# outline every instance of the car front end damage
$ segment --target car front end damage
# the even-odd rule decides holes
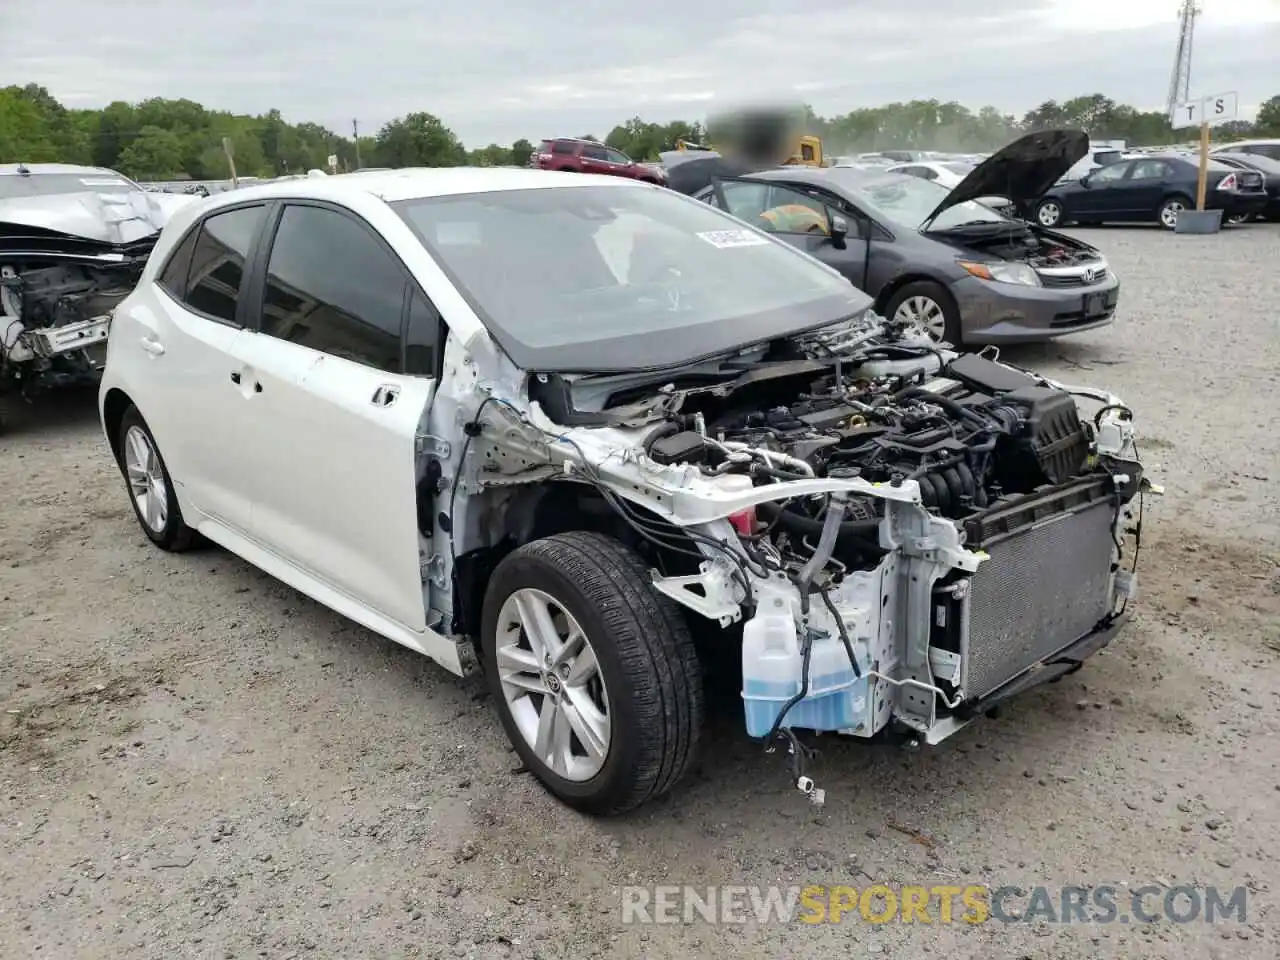
[[[1115,636],[1134,588],[1143,495],[1150,490],[1136,451],[1132,412],[1110,393],[1061,385],[984,356],[937,350],[920,331],[897,329],[870,313],[831,330],[740,353],[732,362],[663,376],[582,377],[534,374],[520,391],[475,377],[471,384],[492,412],[474,415],[476,453],[462,471],[463,509],[449,511],[455,519],[473,515],[462,537],[472,545],[524,540],[547,521],[576,524],[565,517],[593,499],[652,565],[652,588],[681,605],[714,641],[704,648],[740,661],[747,733],[805,754],[795,729],[865,738],[892,733],[934,745],[1011,694],[1071,671]],[[524,496],[533,486],[555,506],[540,513]],[[576,492],[556,500],[558,485]]]
[[[94,383],[101,377],[112,310],[135,286],[166,219],[178,204],[154,198],[117,178],[73,178],[80,192],[17,196],[0,201],[0,392],[14,391],[27,398],[43,389]],[[41,173],[22,177],[40,180]]]

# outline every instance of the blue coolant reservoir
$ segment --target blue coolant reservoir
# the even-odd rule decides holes
[[[742,651],[744,711],[748,733],[755,738],[768,735],[782,708],[802,690],[802,648],[792,600],[785,591],[765,590],[759,600],[757,614],[744,625]],[[868,678],[856,677],[846,649],[833,625],[815,617],[812,622],[808,693],[787,712],[781,726],[824,731],[851,730],[868,722]],[[855,656],[865,662],[865,644],[854,642]]]

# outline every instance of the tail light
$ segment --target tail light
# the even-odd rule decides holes
[[[1217,189],[1222,190],[1233,190],[1237,189],[1237,177],[1235,173],[1230,173],[1219,182]]]
[[[728,519],[739,535],[744,536],[755,535],[757,523],[756,508],[753,506],[746,509],[730,515]]]

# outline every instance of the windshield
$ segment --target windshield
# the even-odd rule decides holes
[[[82,173],[32,174],[10,174],[0,175],[0,199],[10,199],[90,192],[129,192],[142,190],[139,186],[121,175],[110,171],[87,171]]]
[[[886,220],[915,229],[919,228],[951,191],[936,183],[908,175],[890,174],[885,176],[864,177],[842,184],[855,200],[877,212]],[[977,201],[966,201],[947,208],[929,225],[934,229],[944,229],[970,223],[1007,223],[1009,219]]]
[[[871,300],[837,274],[790,247],[709,206],[661,187],[586,184],[407,200],[394,205],[513,360],[523,369],[555,372],[624,371],[672,366],[831,323],[867,308]]]

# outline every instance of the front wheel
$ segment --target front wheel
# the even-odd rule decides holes
[[[1041,227],[1052,228],[1059,226],[1063,221],[1063,208],[1060,202],[1049,198],[1039,203],[1036,209],[1035,216],[1037,222]]]
[[[959,310],[954,300],[944,287],[934,281],[916,281],[905,285],[888,300],[883,314],[897,322],[913,324],[922,328],[934,342],[946,342],[958,347],[963,343]]]
[[[1165,200],[1159,211],[1159,220],[1162,226],[1170,230],[1175,229],[1177,220],[1179,214],[1192,206],[1190,199],[1180,195],[1176,195]]]
[[[689,629],[674,601],[655,593],[645,563],[620,541],[597,533],[571,532],[534,541],[513,551],[495,568],[485,595],[481,635],[482,658],[503,726],[524,763],[555,796],[572,807],[594,814],[618,814],[670,790],[693,762],[704,710],[701,670]]]

